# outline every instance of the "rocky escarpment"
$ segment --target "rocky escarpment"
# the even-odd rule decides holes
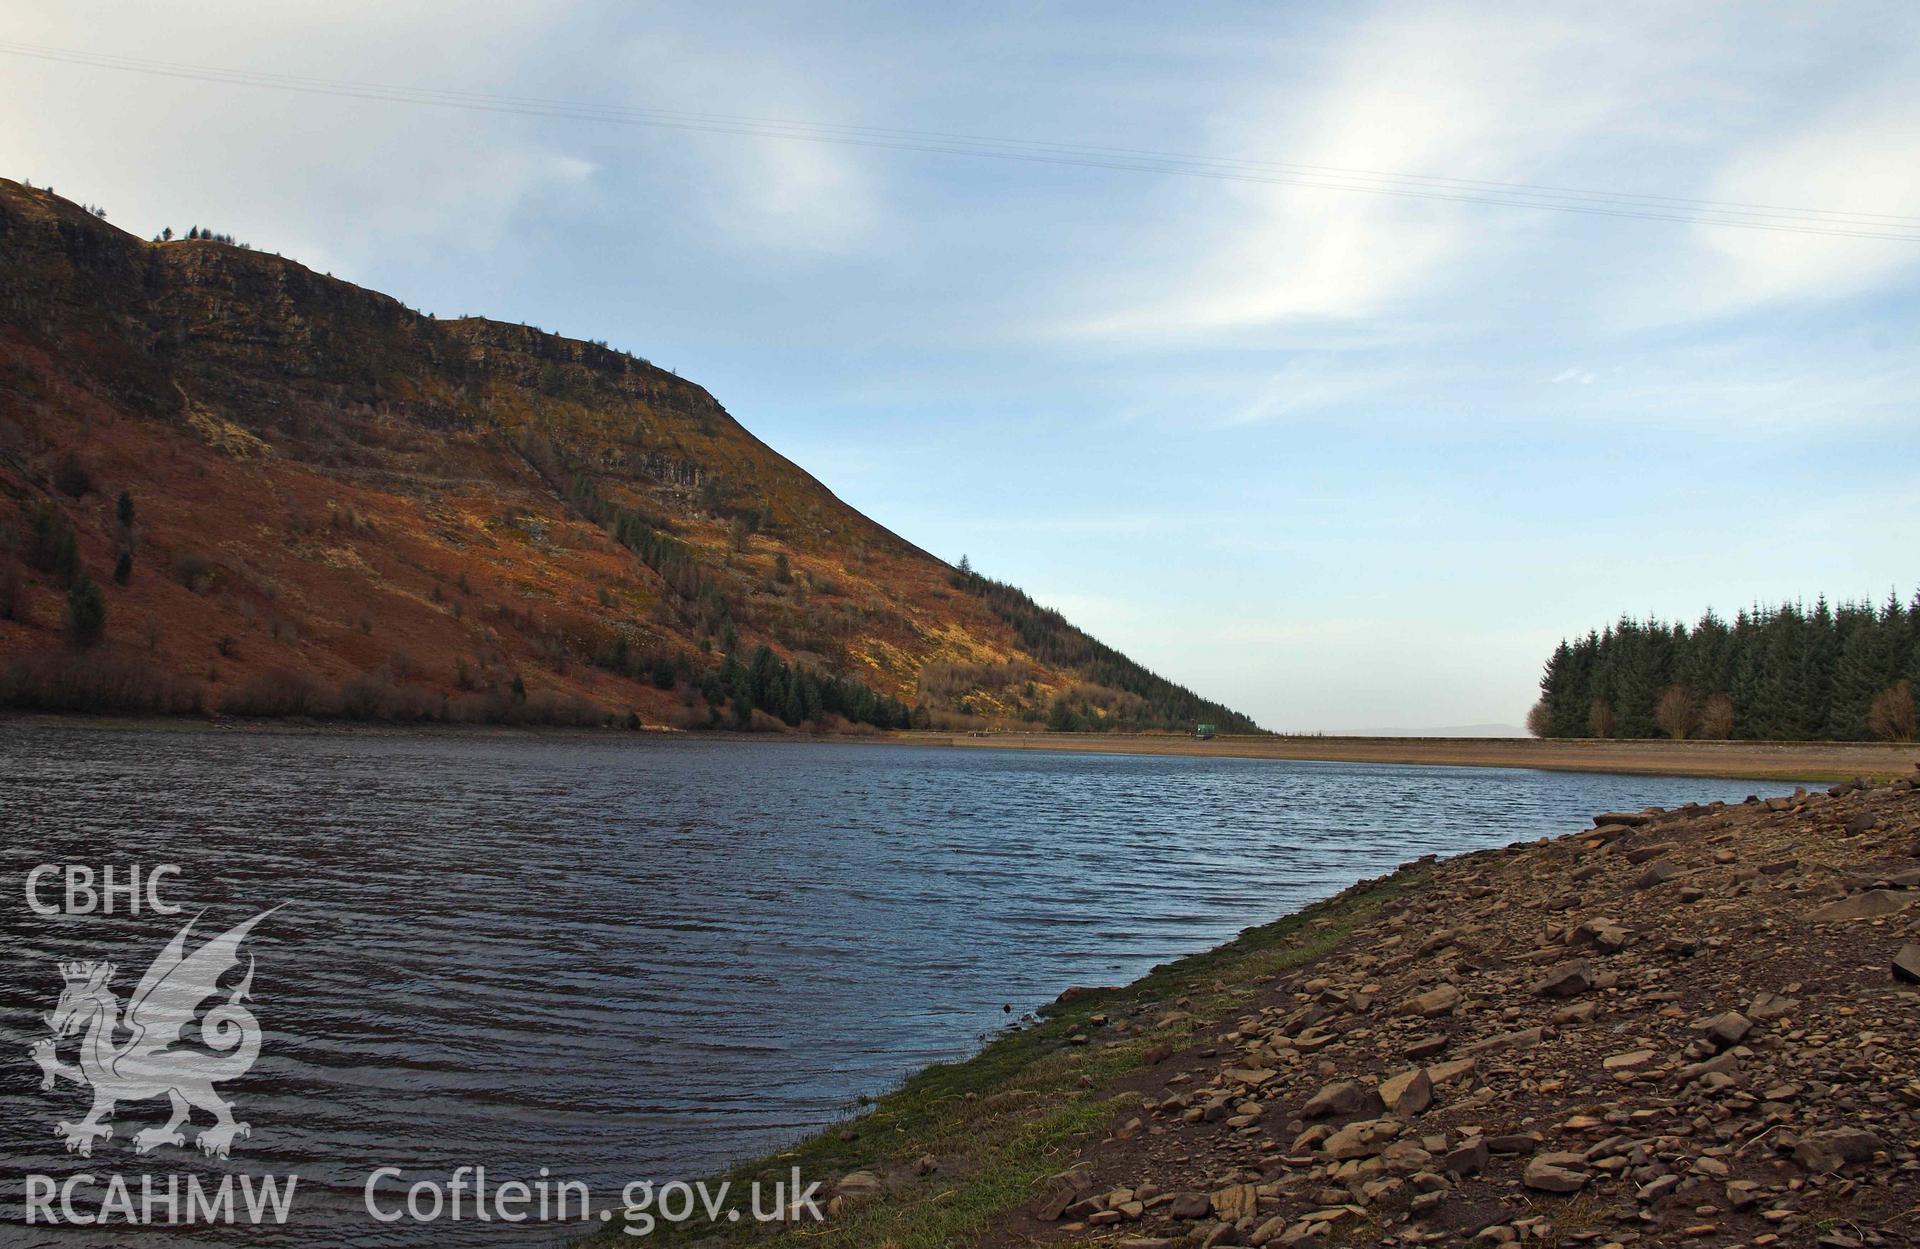
[[[1402,870],[1429,878],[1327,956],[1263,985],[1245,1009],[1157,1045],[1111,1090],[1129,1109],[990,1239],[1154,1247],[1317,1243],[1876,1246],[1920,1239],[1920,777],[1877,786],[1857,783],[1742,804],[1599,815],[1593,827],[1553,839]],[[1173,1004],[1108,1021],[1089,1043],[1120,1047],[1144,1030],[1187,1030]]]

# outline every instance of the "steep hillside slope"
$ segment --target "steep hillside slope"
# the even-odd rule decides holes
[[[754,438],[699,386],[607,347],[477,318],[443,322],[283,258],[208,239],[144,242],[54,194],[0,179],[0,700],[23,706],[329,714],[398,719],[606,719],[682,725],[835,723],[1187,728],[1197,720],[1250,731],[1248,720],[1156,677],[1007,588],[950,567],[838,501],[822,484]]]

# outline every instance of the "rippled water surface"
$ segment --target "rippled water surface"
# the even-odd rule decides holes
[[[1596,810],[1744,796],[1752,782],[1241,760],[583,736],[331,735],[117,732],[0,723],[0,915],[0,1121],[2,1244],[197,1244],[242,1238],[210,1231],[47,1232],[19,1225],[25,1174],[298,1173],[293,1235],[246,1233],[244,1240],[329,1245],[532,1243],[526,1229],[375,1224],[361,1209],[361,1184],[377,1166],[403,1167],[409,1181],[480,1163],[497,1179],[550,1171],[611,1195],[628,1179],[693,1177],[821,1126],[928,1061],[965,1056],[985,1034],[1074,984],[1117,983],[1425,853],[1449,854],[1580,826]],[[253,1006],[266,1037],[253,1071],[223,1088],[254,1131],[223,1165],[177,1149],[135,1158],[131,1133],[165,1118],[162,1101],[123,1104],[112,1137],[84,1162],[63,1152],[52,1124],[84,1115],[88,1094],[69,1082],[44,1092],[28,1051],[61,989],[57,959],[113,959],[122,1001],[185,917],[205,907],[204,936],[276,905],[254,934]],[[35,863],[182,865],[165,892],[187,915],[37,916],[25,905],[24,878]]]

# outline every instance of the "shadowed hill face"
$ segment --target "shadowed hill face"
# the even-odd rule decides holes
[[[901,722],[962,726],[1053,721],[1057,727],[1252,727],[1243,718],[1158,679],[1009,590],[960,574],[842,503],[820,483],[753,437],[699,386],[604,346],[476,318],[442,322],[279,257],[207,239],[144,243],[50,193],[0,181],[0,656],[10,662],[4,696],[15,705],[337,713],[382,718],[597,719],[607,710],[651,724]],[[101,641],[83,642],[89,595],[105,610]]]

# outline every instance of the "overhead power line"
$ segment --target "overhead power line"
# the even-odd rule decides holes
[[[323,79],[260,71],[192,65],[0,40],[0,53],[99,69],[316,95],[527,116],[1019,162],[1351,192],[1362,194],[1811,235],[1920,242],[1920,216],[1610,191],[1286,162],[1207,156],[1118,147],[568,101],[504,94]]]

